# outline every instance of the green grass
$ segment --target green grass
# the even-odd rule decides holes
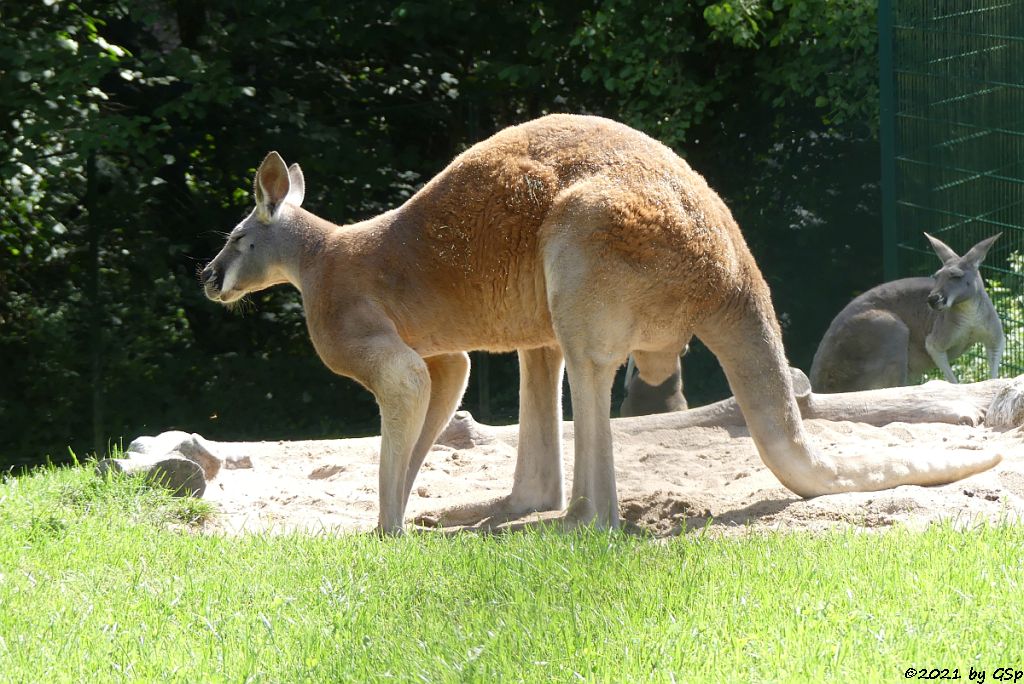
[[[940,525],[921,532],[750,535],[742,539],[683,538],[664,543],[625,534],[532,532],[493,537],[417,534],[391,540],[365,536],[250,536],[231,538],[195,534],[188,525],[211,512],[201,501],[171,499],[123,480],[101,481],[85,469],[49,469],[0,484],[0,682],[129,681],[231,682],[366,681],[790,681],[897,682],[908,668],[955,668],[966,682],[970,666],[992,672],[1003,665],[1024,668],[1024,529],[1011,526],[982,526],[965,533]]]

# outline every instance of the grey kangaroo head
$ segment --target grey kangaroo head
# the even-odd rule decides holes
[[[934,275],[935,285],[927,297],[928,305],[933,309],[939,311],[952,307],[958,302],[976,299],[984,290],[984,286],[978,269],[993,243],[1000,237],[1001,233],[981,241],[961,257],[956,254],[949,246],[931,235],[924,233],[943,264]]]
[[[292,220],[295,208],[300,207],[304,196],[304,180],[300,167],[295,163],[288,169],[278,152],[270,152],[260,165],[254,183],[255,209],[231,231],[225,245],[201,273],[205,293],[209,299],[227,304],[236,301],[245,295],[287,281],[283,265],[283,256],[288,250],[288,231],[282,230],[282,226]]]

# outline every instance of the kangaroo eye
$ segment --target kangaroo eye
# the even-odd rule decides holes
[[[251,243],[250,246],[250,250],[253,250],[255,247],[255,243]]]

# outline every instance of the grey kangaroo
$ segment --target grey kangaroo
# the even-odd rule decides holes
[[[855,391],[906,385],[937,366],[950,383],[959,382],[949,363],[978,341],[985,344],[991,377],[996,379],[1005,344],[1004,333],[996,310],[984,287],[978,268],[992,245],[1001,234],[982,240],[961,257],[943,242],[925,233],[943,265],[932,277],[912,277],[882,284],[860,295],[842,310],[830,325],[816,352],[809,379],[815,392],[826,393]]]
[[[683,392],[681,358],[676,359],[674,372],[662,383],[655,385],[645,382],[637,371],[635,362],[632,355],[628,359],[624,381],[625,396],[620,406],[620,417],[630,417],[684,410],[688,408]],[[681,355],[686,353],[687,348],[683,348]]]

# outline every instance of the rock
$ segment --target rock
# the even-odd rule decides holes
[[[215,478],[224,463],[224,459],[217,455],[214,451],[214,445],[197,433],[191,433],[188,440],[184,440],[174,448],[185,457],[194,461],[202,467],[207,481]]]
[[[126,457],[131,458],[140,455],[154,457],[178,452],[182,456],[198,464],[202,469],[206,480],[214,479],[225,461],[214,453],[214,445],[197,433],[187,433],[180,431],[168,431],[154,437],[144,436],[133,440],[126,451]],[[247,465],[233,465],[233,467],[252,467],[246,456]]]
[[[207,486],[202,467],[193,460],[186,458],[179,452],[172,452],[166,455],[150,456],[137,453],[133,458],[111,459],[103,459],[96,464],[97,475],[104,476],[110,472],[123,473],[130,476],[144,477],[147,481],[168,488],[174,496],[189,496],[202,497]]]
[[[805,402],[812,392],[811,384],[804,372],[797,368],[791,367],[789,369],[793,386],[794,395],[799,404]]]
[[[990,427],[997,428],[1015,428],[1024,424],[1024,376],[1021,376],[1000,388],[991,401],[985,416],[985,424]]]
[[[251,469],[254,467],[250,456],[246,455],[230,455],[225,457],[223,464],[223,467],[228,470],[239,469]]]
[[[451,447],[455,449],[469,449],[482,444],[488,444],[494,442],[496,438],[487,433],[487,427],[476,422],[468,411],[459,411],[454,414],[449,424],[442,432],[435,442],[435,444]]]
[[[155,436],[140,436],[131,442],[124,453],[149,454],[164,454],[174,449],[177,444],[185,440],[190,439],[191,435],[182,431],[168,431]]]

